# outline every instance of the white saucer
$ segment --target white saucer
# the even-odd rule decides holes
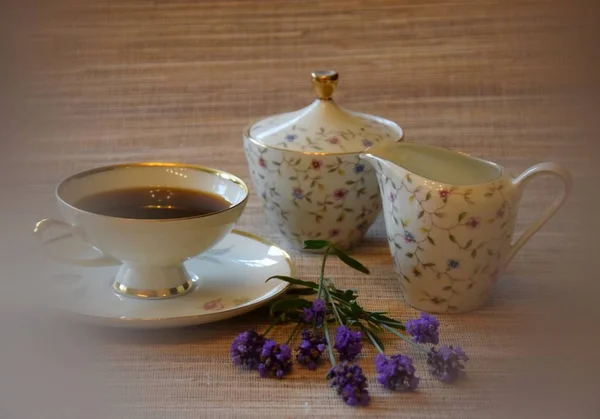
[[[293,265],[288,254],[284,250],[261,238],[239,230],[234,230],[214,248],[198,257],[185,262],[187,268],[198,277],[191,291],[181,296],[160,300],[144,300],[123,296],[116,293],[111,286],[119,265],[107,267],[77,267],[60,263],[54,266],[50,275],[59,308],[85,321],[108,326],[135,328],[156,328],[179,327],[209,323],[241,315],[257,308],[281,294],[288,288],[289,284],[275,279],[265,282],[267,278],[276,275],[293,276]],[[71,235],[54,238],[49,245],[63,254],[81,254],[86,245]]]

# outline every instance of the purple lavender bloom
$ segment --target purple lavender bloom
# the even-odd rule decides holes
[[[326,377],[329,381],[329,386],[336,388],[338,395],[342,396],[345,403],[351,406],[364,406],[368,405],[370,398],[367,388],[368,384],[366,377],[363,374],[362,369],[359,365],[355,365],[344,362],[331,368]]]
[[[411,358],[400,354],[393,355],[388,359],[385,355],[380,353],[375,358],[375,363],[378,382],[386,388],[393,390],[406,391],[414,391],[417,387],[419,383],[419,378],[414,376],[415,370]]]
[[[369,139],[364,139],[363,138],[362,143],[365,147],[369,147],[373,145],[372,141],[368,140]]]
[[[292,367],[291,352],[288,346],[284,344],[279,345],[273,340],[270,339],[265,341],[260,354],[260,362],[258,365],[258,370],[260,377],[264,378],[271,377],[281,378],[286,374],[290,372]]]
[[[355,332],[343,325],[337,328],[336,331],[334,348],[338,351],[340,360],[343,361],[351,361],[355,359],[358,354],[360,354],[362,347],[362,333],[359,331]]]
[[[325,302],[322,299],[318,298],[313,301],[312,307],[308,308],[303,308],[303,319],[305,323],[310,324],[314,321],[316,327],[321,327],[325,318],[326,312]]]
[[[302,339],[297,352],[296,359],[299,364],[305,366],[311,370],[315,370],[323,352],[327,348],[326,340],[322,337],[316,335],[309,329],[307,329],[302,332]]]
[[[431,374],[443,382],[450,383],[464,375],[464,365],[461,361],[465,362],[469,360],[468,356],[464,352],[459,346],[454,347],[452,345],[448,346],[443,346],[439,348],[439,351],[432,347],[429,353],[428,352],[427,361]]]
[[[419,343],[427,343],[438,344],[439,340],[438,331],[439,323],[435,317],[423,311],[420,318],[408,320],[405,324],[406,330],[413,338],[414,342]]]
[[[288,134],[284,137],[285,139],[285,140],[289,142],[293,142],[297,137],[297,135],[293,134]]]
[[[230,353],[232,360],[235,365],[242,366],[249,369],[256,369],[260,361],[260,356],[262,348],[265,342],[265,337],[251,329],[250,330],[243,332],[236,337],[230,347]]]

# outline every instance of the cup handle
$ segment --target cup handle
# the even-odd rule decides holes
[[[51,257],[65,263],[80,266],[94,267],[120,265],[120,261],[105,255],[96,249],[101,254],[93,258],[83,259],[73,258],[53,252],[50,253]],[[54,240],[44,241],[45,232],[52,228],[56,228],[65,231],[72,236],[76,236],[77,234],[74,227],[67,223],[58,220],[48,218],[38,221],[33,231],[45,247]]]
[[[548,174],[558,177],[563,183],[563,187],[562,192],[546,210],[542,214],[536,221],[531,224],[528,228],[511,247],[508,256],[506,263],[508,264],[524,244],[553,216],[564,203],[570,191],[572,182],[571,176],[567,170],[555,163],[549,162],[544,162],[533,166],[526,170],[520,175],[513,179],[513,184],[521,189],[525,187],[531,179],[539,175]]]

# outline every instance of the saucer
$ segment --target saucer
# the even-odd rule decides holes
[[[146,300],[123,296],[113,291],[112,284],[119,265],[104,267],[80,267],[57,263],[50,273],[52,286],[55,296],[54,301],[60,309],[84,321],[107,326],[134,328],[158,328],[181,327],[215,322],[244,314],[258,308],[281,294],[289,287],[288,283],[275,279],[265,282],[267,278],[276,275],[293,276],[294,268],[289,256],[285,251],[268,241],[243,231],[234,230],[209,251],[185,262],[186,268],[196,276],[191,291],[182,296],[159,300]],[[89,247],[73,236],[64,234],[46,243],[47,247],[53,247],[61,253],[81,255]]]

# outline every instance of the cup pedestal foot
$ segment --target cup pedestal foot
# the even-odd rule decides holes
[[[187,271],[183,264],[165,267],[147,266],[138,266],[125,263],[120,268],[113,283],[113,287],[116,292],[124,296],[143,299],[159,299],[170,298],[183,295],[192,289],[193,285],[193,281],[197,279],[196,276]]]

